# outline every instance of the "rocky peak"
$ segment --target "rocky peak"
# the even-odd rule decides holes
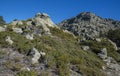
[[[38,34],[39,36],[44,35],[51,35],[49,27],[58,27],[56,26],[55,25],[48,14],[44,13],[36,13],[35,17],[31,18],[27,19],[29,20],[23,20],[25,21],[22,20],[20,21],[16,19],[9,24],[10,25],[12,25],[10,26],[14,29],[12,29],[14,32],[26,35],[28,39],[32,36],[29,36],[29,34]],[[31,33],[27,33],[23,31],[31,31]],[[32,37],[31,39],[33,39]]]
[[[84,12],[80,13],[77,17],[78,18],[92,18],[96,16],[94,13],[88,12]]]
[[[84,21],[95,22],[93,23],[97,22],[101,22],[100,21],[102,22],[102,18],[93,13],[89,12],[84,12],[80,13],[80,14],[76,16],[76,18],[82,20],[80,21]]]
[[[42,17],[50,18],[50,16],[48,14],[44,13],[36,13],[35,17],[37,17],[44,18]]]
[[[52,27],[54,27],[55,24],[53,23],[49,15],[45,13],[37,13],[35,16],[35,18],[33,18],[33,22],[37,25],[42,25]]]
[[[120,22],[118,21],[114,21],[116,20],[102,18],[98,16],[93,13],[89,12],[85,12],[81,13],[75,17],[73,17],[73,18],[62,21],[59,25],[61,28],[69,31],[75,34],[76,35],[82,36],[83,38],[90,39],[95,39],[93,38],[97,36],[98,38],[102,32],[103,33],[104,33],[111,29],[114,29],[119,28]]]

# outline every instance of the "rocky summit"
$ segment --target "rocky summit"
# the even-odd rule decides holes
[[[103,18],[96,15],[90,12],[83,12],[75,17],[65,20],[58,24],[58,26],[53,22],[48,14],[44,13],[38,13],[32,18],[30,18],[26,20],[19,20],[15,19],[10,23],[5,23],[2,16],[0,16],[0,76],[120,76],[120,21],[115,21],[117,20]]]
[[[111,30],[120,28],[120,21],[116,21],[112,19],[110,19],[102,18],[90,12],[84,12],[82,13],[81,13],[75,17],[62,21],[59,25],[62,29],[67,30],[75,34],[76,35],[80,36],[86,39],[95,39],[93,38],[98,37],[102,34],[104,34],[109,30]]]

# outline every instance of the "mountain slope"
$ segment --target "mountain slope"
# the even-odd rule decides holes
[[[60,29],[59,27],[54,24],[50,18],[50,16],[44,13],[37,13],[34,17],[23,21],[15,20],[9,24],[4,25],[0,26],[0,72],[0,76],[116,76],[114,75],[119,76],[120,70],[119,62],[120,60],[119,53],[115,50],[114,45],[110,42],[108,38],[101,38],[95,41],[96,40],[87,40],[82,42],[78,40],[82,37],[76,36],[68,31]],[[90,24],[87,21],[86,24]]]

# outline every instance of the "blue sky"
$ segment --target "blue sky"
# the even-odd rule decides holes
[[[13,19],[17,19],[19,20],[23,19],[24,20],[29,18],[34,17],[35,13],[40,12],[44,12],[49,14],[52,20],[56,23],[58,23],[65,19],[67,19],[77,15],[78,14],[82,12],[88,12],[86,11],[92,12],[98,15],[99,16],[101,16],[105,18],[112,18],[116,20],[120,20],[120,0],[0,0],[0,15],[2,15],[7,22],[11,22]]]

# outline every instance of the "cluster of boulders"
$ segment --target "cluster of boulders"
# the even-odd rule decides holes
[[[32,56],[31,62],[32,64],[39,63],[39,59],[47,54],[44,52],[40,52],[35,48],[34,47],[29,51],[28,55]],[[10,36],[7,36],[5,40],[7,42],[11,45],[13,45],[13,41]]]
[[[116,60],[115,62],[115,59],[111,57],[107,56],[107,49],[105,48],[103,48],[99,54],[98,52],[98,55],[106,64],[107,65],[102,67],[102,68],[105,73],[109,76],[119,76],[120,74],[120,66],[117,62]]]
[[[53,27],[51,28],[58,27],[56,26],[55,25],[50,18],[50,16],[48,14],[44,13],[37,13],[34,18],[30,18],[30,19],[24,21],[20,20],[17,20],[17,19],[13,21],[7,25],[0,26],[0,32],[7,31],[9,28],[8,29],[9,25],[12,31],[25,36],[27,39],[32,40],[34,39],[34,35],[36,34],[40,36],[43,35],[51,35],[51,33],[49,27]]]
[[[29,19],[23,23],[25,23],[25,25],[27,25],[25,29],[28,29],[33,31],[33,34],[39,34],[40,35],[44,33],[46,35],[50,35],[51,34],[50,31],[49,27],[55,27],[55,25],[50,18],[49,15],[48,15],[45,13],[37,13],[34,18]],[[20,25],[21,25],[21,24],[20,23]]]
[[[35,48],[33,47],[28,54],[29,55],[25,55],[20,53],[12,48],[3,48],[0,50],[0,53],[2,49],[2,52],[4,52],[3,56],[2,54],[0,54],[1,59],[0,57],[0,71],[1,69],[0,74],[0,76],[16,76],[16,73],[19,71],[30,71],[36,69],[36,70],[39,74],[39,71],[41,71],[41,67],[44,67],[44,65],[40,65],[44,62],[40,62],[40,58],[41,59],[46,56],[46,53],[45,52],[41,52],[40,50],[40,52]],[[30,65],[34,65],[34,67],[32,66]]]

